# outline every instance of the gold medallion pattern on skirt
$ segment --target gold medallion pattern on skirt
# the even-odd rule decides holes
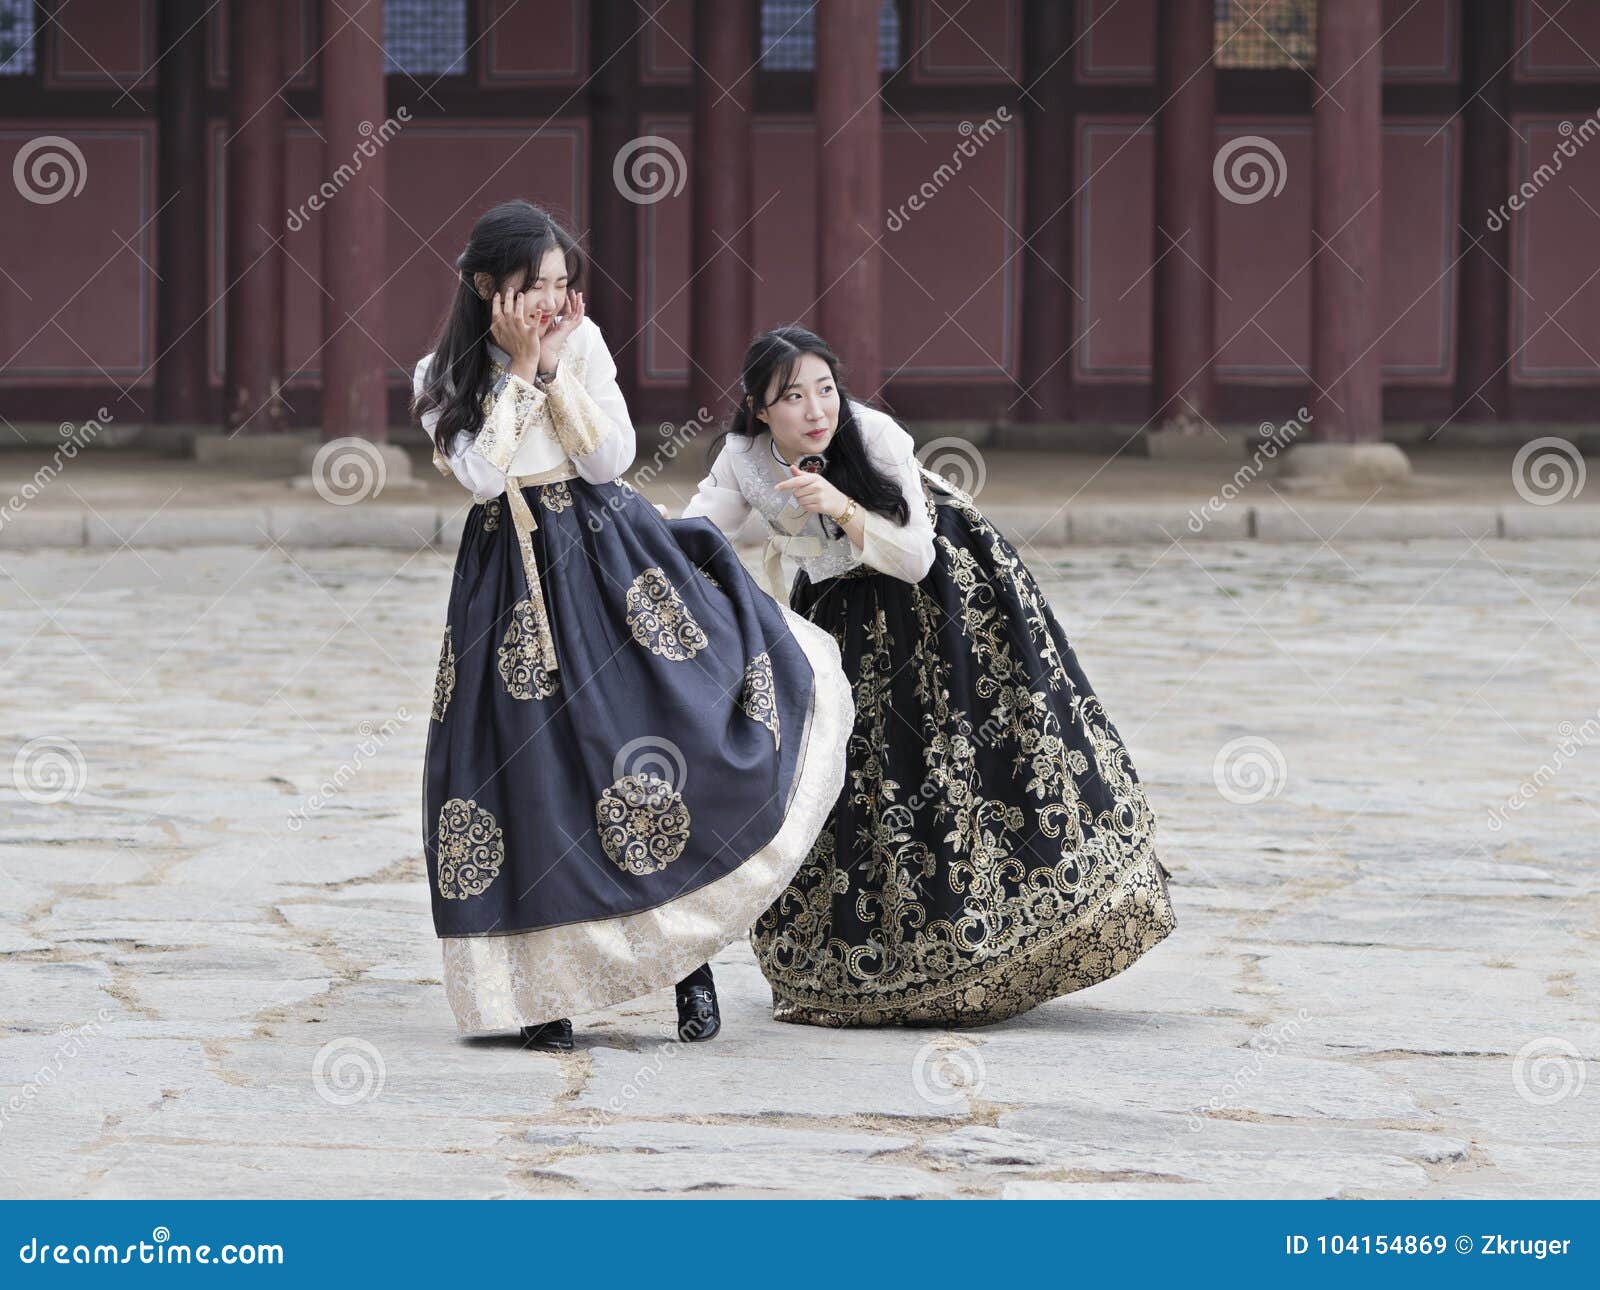
[[[708,645],[706,634],[690,613],[682,597],[661,568],[651,566],[634,579],[626,595],[627,619],[635,640],[653,653],[674,661],[686,661]]]
[[[484,504],[484,512],[483,533],[492,533],[498,530],[501,517],[501,501],[497,496]]]
[[[741,709],[751,718],[767,728],[773,735],[775,747],[781,747],[780,725],[775,693],[775,680],[770,655],[764,651],[752,658],[745,671],[740,700]]]
[[[557,514],[564,512],[572,506],[573,500],[567,482],[559,481],[539,488],[539,500],[545,510]]]
[[[625,872],[639,877],[664,869],[681,855],[690,837],[690,814],[679,792],[668,781],[647,772],[621,777],[603,792],[594,809],[601,842],[607,856]]]
[[[452,643],[451,627],[447,625],[444,630],[440,656],[437,670],[432,709],[432,719],[443,721],[455,685],[456,677],[456,660]]]
[[[505,859],[503,833],[492,813],[471,799],[452,798],[446,801],[440,811],[438,830],[438,889],[443,898],[453,900],[464,900],[483,893],[499,874]]]
[[[510,622],[497,652],[498,671],[508,693],[516,699],[542,699],[556,692],[556,679],[543,665],[539,657],[537,609],[530,599],[524,598],[514,605]]]

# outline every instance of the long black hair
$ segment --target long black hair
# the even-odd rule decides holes
[[[774,386],[781,394],[805,355],[815,355],[828,365],[840,403],[837,429],[826,450],[826,465],[821,476],[865,508],[905,525],[909,517],[909,506],[899,486],[870,459],[851,401],[841,378],[841,364],[836,354],[820,336],[795,323],[764,332],[752,341],[743,358],[740,403],[725,431],[712,444],[708,453],[712,458],[728,434],[751,440],[764,429],[755,412],[771,405],[766,392]]]
[[[489,351],[492,304],[480,296],[473,278],[479,272],[488,274],[497,286],[524,268],[531,284],[546,253],[558,247],[565,255],[569,290],[577,284],[583,267],[581,252],[571,234],[545,210],[519,198],[494,205],[475,222],[466,248],[457,259],[458,277],[456,289],[439,328],[428,379],[411,406],[419,421],[423,412],[437,410],[441,414],[434,430],[434,442],[445,455],[461,429],[476,433],[483,421],[482,399],[492,364]]]

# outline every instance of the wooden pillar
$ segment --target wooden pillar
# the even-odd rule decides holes
[[[600,324],[624,380],[636,370],[636,334],[639,328],[638,289],[638,209],[613,179],[614,160],[638,133],[638,52],[639,10],[634,4],[597,3],[590,7],[590,57],[593,74],[589,84],[590,151],[589,182],[590,261],[586,271],[585,296],[590,315]]]
[[[1319,0],[1313,139],[1312,410],[1311,439],[1324,442],[1377,442],[1381,437],[1382,398],[1379,317],[1382,265],[1381,0]]]
[[[881,254],[876,245],[881,221],[881,119],[877,0],[832,0],[818,9],[816,37],[815,124],[817,146],[816,195],[818,330],[841,357],[855,393],[869,398],[878,395],[883,376],[881,349]]]
[[[1513,0],[1463,0],[1462,19],[1463,79],[1461,89],[1462,152],[1461,215],[1463,256],[1460,263],[1457,317],[1457,420],[1500,420],[1509,415],[1509,320],[1511,232],[1508,221],[1492,217],[1512,191],[1511,108]]]
[[[1153,415],[1159,426],[1204,429],[1215,417],[1214,345],[1214,202],[1217,198],[1211,167],[1216,152],[1212,6],[1188,0],[1161,0],[1157,19],[1160,110],[1157,114],[1153,302]]]
[[[742,356],[751,336],[753,239],[750,225],[754,62],[753,6],[745,0],[697,0],[694,7],[694,105],[691,188],[690,387],[693,403],[719,418],[726,414],[738,390]]]
[[[253,433],[282,430],[284,417],[279,391],[282,379],[283,289],[278,237],[283,215],[283,103],[279,95],[283,80],[280,15],[271,7],[248,0],[232,0],[229,11],[229,122],[226,154],[226,306],[226,423],[229,430]]]
[[[384,145],[374,136],[386,119],[383,5],[377,0],[324,0],[322,57],[324,173],[340,186],[322,213],[323,347],[321,353],[323,438],[357,436],[380,442],[386,439],[386,392],[389,361],[382,344],[386,329],[382,287],[387,271],[385,255]]]
[[[161,0],[158,14],[160,67],[158,91],[158,267],[154,419],[160,422],[200,422],[208,418],[208,382],[206,261],[195,236],[209,221],[206,197],[206,0]]]
[[[1026,91],[1022,98],[1025,162],[1024,236],[1029,244],[1023,260],[1023,326],[1021,338],[1021,367],[1024,392],[1014,407],[1018,420],[1065,421],[1073,415],[1073,348],[1077,316],[1073,291],[1073,197],[1076,181],[1072,91],[1075,8],[1074,0],[1024,0],[1024,83]]]

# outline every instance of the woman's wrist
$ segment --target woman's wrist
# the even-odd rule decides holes
[[[531,384],[538,374],[538,358],[519,358],[512,361],[508,368],[509,373]]]
[[[854,517],[858,508],[858,504],[854,499],[844,496],[844,504],[837,514],[829,517],[842,529],[847,526]]]

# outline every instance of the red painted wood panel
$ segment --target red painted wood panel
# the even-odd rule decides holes
[[[1216,133],[1219,147],[1241,135],[1263,137],[1279,150],[1287,176],[1280,194],[1250,203],[1217,199],[1216,295],[1217,371],[1227,381],[1274,383],[1302,379],[1310,364],[1311,128],[1301,120],[1224,122]],[[1089,334],[1076,351],[1077,377],[1087,383],[1149,379],[1152,296],[1154,133],[1136,119],[1088,119],[1080,125],[1078,288],[1085,298],[1079,307],[1078,330]],[[1380,346],[1387,380],[1401,384],[1443,384],[1453,378],[1455,215],[1458,167],[1455,127],[1439,122],[1391,122],[1384,128],[1384,283]]]
[[[1383,0],[1383,53],[1384,75],[1387,80],[1413,82],[1451,81],[1459,77],[1460,0]]]
[[[1518,0],[1514,38],[1516,50],[1515,75],[1520,80],[1591,80],[1600,78],[1600,5],[1588,0],[1566,4],[1545,0]]]
[[[289,85],[298,88],[312,87],[317,83],[319,19],[316,10],[318,0],[283,0],[280,7],[283,32],[284,76]],[[215,5],[207,14],[208,82],[213,88],[226,88],[228,75],[228,6],[226,2]]]
[[[482,80],[485,85],[500,86],[526,84],[579,83],[586,75],[588,38],[587,5],[571,0],[482,0]]]
[[[155,83],[155,0],[72,0],[55,4],[42,32],[47,48],[47,84],[77,87],[117,85],[151,88]]]
[[[497,201],[520,196],[545,206],[582,234],[585,214],[587,126],[576,120],[547,125],[532,133],[522,127],[482,120],[445,123],[412,122],[386,145],[386,200],[392,209],[386,227],[388,275],[372,289],[382,292],[388,324],[380,339],[390,360],[392,381],[407,380],[416,359],[426,353],[455,280],[454,261],[479,214]],[[295,211],[299,229],[285,228],[286,366],[291,390],[319,380],[322,330],[322,217],[305,204],[329,174],[321,143],[309,127],[297,123],[288,130],[285,222]],[[215,297],[224,278],[220,205],[214,201],[210,287]],[[221,155],[223,128],[219,122],[213,129],[213,165],[226,170]],[[219,318],[215,353],[222,353]]]
[[[1533,185],[1520,213],[1511,211],[1514,285],[1510,283],[1512,319],[1513,380],[1530,385],[1590,384],[1600,378],[1600,137],[1593,117],[1569,135],[1561,133],[1557,118],[1518,116],[1513,123],[1525,142],[1514,145],[1513,164],[1517,183]],[[1563,141],[1576,154],[1569,159],[1559,151]]]
[[[49,202],[29,201],[15,183],[0,184],[0,226],[7,230],[0,251],[0,378],[7,385],[79,383],[92,386],[149,382],[148,366],[154,360],[155,170],[154,128],[149,124],[42,120],[21,128],[0,128],[0,152],[9,174],[21,150],[53,136],[67,140],[71,148],[48,142],[32,148],[30,161],[49,155],[61,158],[68,169],[47,168],[27,185],[38,196],[77,192]]]
[[[990,380],[1016,372],[1020,284],[1020,134],[1016,121],[973,146],[971,159],[956,152],[964,138],[960,121],[916,119],[885,124],[883,192],[886,207],[875,233],[883,240],[883,345],[885,374],[893,379]],[[815,255],[814,131],[808,119],[766,118],[757,124],[753,184],[754,325],[758,330],[792,321],[813,323],[818,277]],[[640,378],[645,385],[679,384],[688,377],[689,292],[690,194],[686,191],[640,207],[643,335]],[[642,125],[648,133],[666,138],[690,161],[693,149],[687,120],[655,117]],[[912,193],[918,193],[922,210],[909,209]],[[935,177],[940,165],[951,165],[953,174]],[[923,184],[934,184],[929,197],[920,196]],[[887,227],[893,212],[899,228]]]
[[[1155,0],[1079,0],[1077,11],[1078,30],[1076,46],[1077,76],[1081,80],[1105,83],[1148,83],[1154,80],[1155,34]]]
[[[641,78],[644,84],[687,83],[692,79],[693,0],[641,0],[640,11]]]
[[[918,82],[1015,83],[1021,74],[1021,16],[1019,0],[995,0],[981,5],[954,3],[950,0],[914,0],[911,32],[902,31],[900,62],[912,61],[912,79]]]

